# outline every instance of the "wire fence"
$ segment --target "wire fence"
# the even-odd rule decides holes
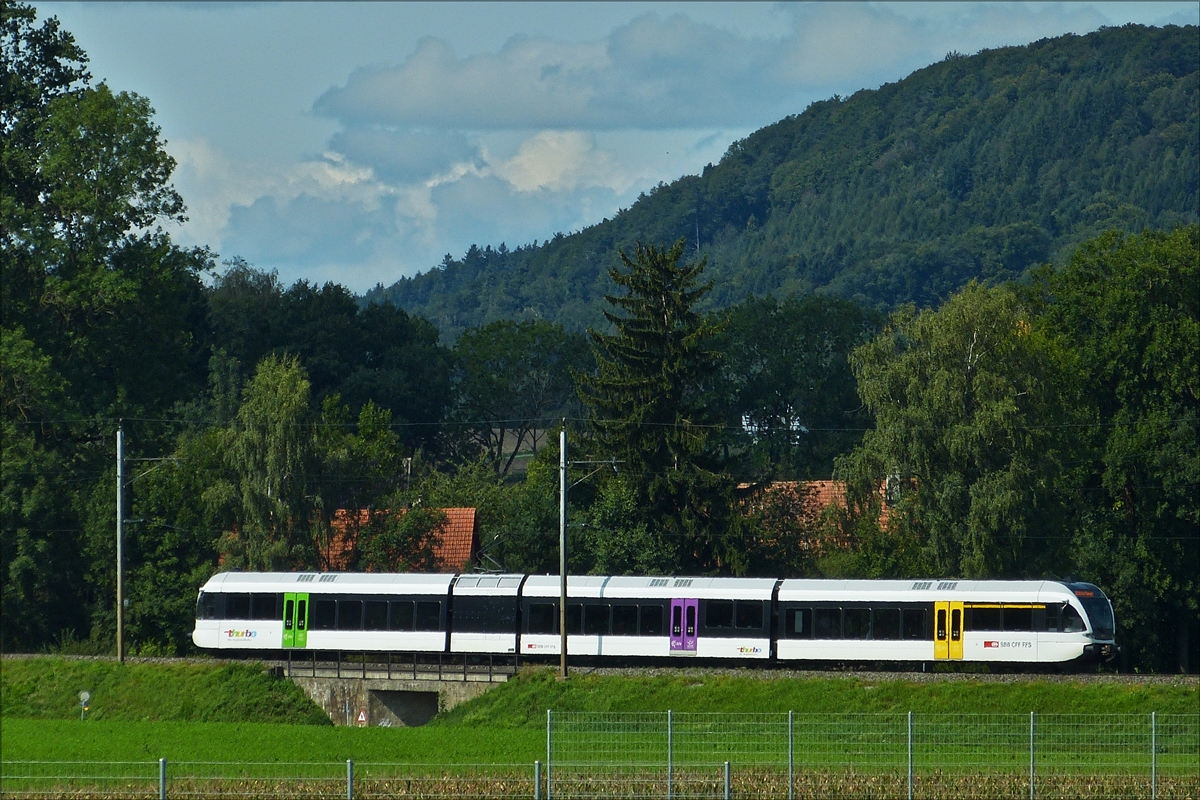
[[[859,798],[1108,798],[1200,798],[1200,715],[876,714],[817,715],[785,714],[623,714],[547,712],[547,795],[552,798],[665,797]],[[620,793],[602,779],[619,774],[609,780],[646,789],[633,794]],[[714,785],[712,776],[728,764],[728,777]]]
[[[545,800],[596,798],[895,798],[899,800],[954,798],[1146,798],[1150,800],[1200,797],[1200,715],[1064,714],[848,714],[844,715],[647,713],[616,714],[547,712],[547,759],[521,765],[458,764],[171,762],[0,762],[0,794],[6,797],[183,798],[531,798]]]

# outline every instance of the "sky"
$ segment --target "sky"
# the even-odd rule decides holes
[[[460,258],[471,244],[514,247],[583,229],[633,204],[640,193],[719,161],[731,143],[816,101],[894,82],[954,51],[965,53],[1123,24],[1198,24],[1200,8],[1195,2],[948,3],[554,2],[513,3],[227,2],[34,2],[40,17],[56,16],[88,54],[93,80],[149,98],[167,150],[178,163],[173,180],[188,206],[188,222],[167,226],[175,243],[208,246],[221,260],[239,256],[261,269],[276,270],[282,283],[335,281],[358,292],[436,267],[447,254]]]

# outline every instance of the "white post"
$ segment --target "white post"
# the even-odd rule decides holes
[[[123,575],[123,540],[124,504],[123,494],[124,482],[124,447],[122,421],[119,421],[116,436],[116,570],[116,586],[117,620],[116,645],[118,662],[123,663],[125,659],[124,646],[124,598]]]
[[[534,765],[534,800],[541,800],[542,765],[540,760],[535,760]]]
[[[1156,736],[1156,712],[1151,712],[1151,800],[1156,800],[1157,794],[1157,759]]]
[[[546,758],[546,798],[549,800],[552,796],[552,709],[547,709],[547,735]]]
[[[159,758],[159,800],[166,800],[167,794],[167,760],[164,758]]]
[[[731,770],[729,761],[724,761],[724,800],[731,800]]]
[[[789,710],[788,715],[788,800],[793,800],[794,796],[794,711]]]
[[[567,452],[566,421],[564,418],[560,434],[560,529],[559,533],[560,601],[559,623],[560,627],[560,665],[561,677],[565,679],[568,675],[567,595],[567,553],[566,549],[567,531]]]
[[[910,709],[907,716],[907,772],[908,800],[913,800],[913,713]]]
[[[1030,800],[1035,800],[1035,712],[1030,711],[1030,732],[1029,747],[1030,759],[1029,763],[1030,773]]]
[[[672,784],[673,774],[673,712],[668,709],[667,716],[667,800],[672,800],[673,794],[673,788]]]
[[[346,763],[347,770],[346,774],[347,786],[347,800],[353,800],[354,763],[352,759],[348,759]]]

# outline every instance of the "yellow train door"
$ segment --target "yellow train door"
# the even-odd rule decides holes
[[[962,638],[964,622],[963,602],[955,601],[935,602],[935,646],[934,655],[936,660],[961,660],[963,656],[963,643]]]

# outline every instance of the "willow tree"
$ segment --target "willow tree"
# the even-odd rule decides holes
[[[241,510],[239,530],[224,537],[222,545],[227,565],[259,570],[269,570],[303,566],[311,562],[309,530],[312,509],[306,479],[314,470],[314,445],[309,406],[310,385],[305,371],[294,356],[280,358],[269,354],[258,366],[254,376],[246,385],[241,406],[224,443],[227,464],[236,477],[233,490]]]
[[[938,309],[917,311],[909,307],[897,311],[882,334],[853,352],[852,362],[862,400],[875,417],[876,427],[866,433],[860,446],[838,461],[838,472],[849,479],[859,501],[878,498],[879,489],[888,483],[898,495],[889,524],[899,540],[906,533],[919,542],[927,568],[947,577],[1014,577],[1062,569],[1062,560],[1049,550],[1061,542],[1062,510],[1055,497],[1055,483],[1070,465],[1073,415],[1072,381],[1067,355],[1037,329],[1031,312],[1010,287],[988,288],[972,282]]]
[[[600,536],[619,537],[637,531],[638,567],[666,571],[739,571],[742,565],[729,541],[729,478],[723,472],[714,434],[720,429],[720,416],[710,399],[720,357],[713,340],[720,329],[696,310],[697,303],[711,290],[711,283],[701,283],[705,261],[681,261],[685,244],[682,239],[669,249],[639,243],[632,258],[619,251],[621,265],[609,271],[610,278],[625,293],[605,296],[613,310],[604,312],[615,332],[590,331],[598,372],[580,377],[581,396],[587,406],[597,454],[617,460],[620,474],[613,479],[626,482],[635,502],[630,505],[636,517],[620,529],[600,532]],[[609,569],[633,569],[635,564],[610,563]],[[622,550],[606,541],[609,553]]]

